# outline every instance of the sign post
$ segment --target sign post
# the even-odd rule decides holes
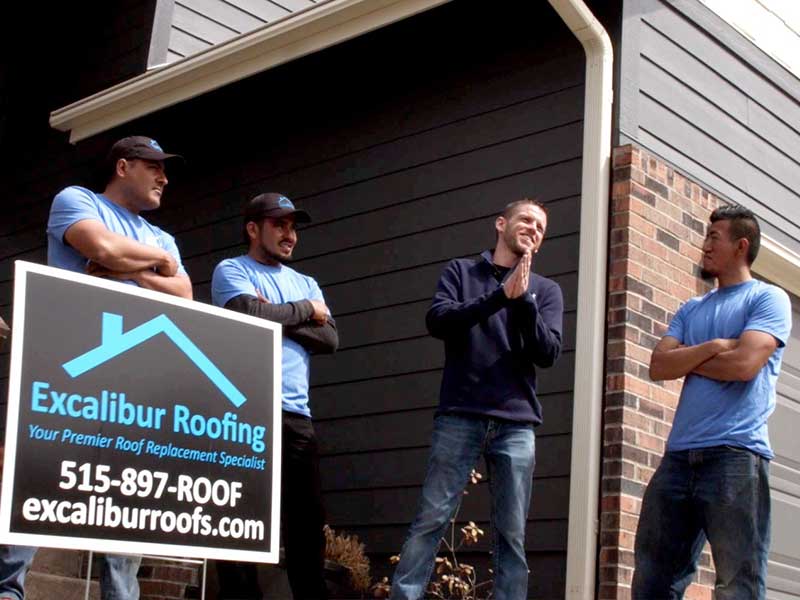
[[[4,543],[82,549],[109,552],[268,562],[278,562],[279,505],[280,491],[280,326],[264,320],[116,282],[18,261],[16,265],[14,313],[5,457],[0,506],[0,538]]]

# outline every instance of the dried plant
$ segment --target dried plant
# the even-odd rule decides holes
[[[459,561],[457,553],[465,546],[476,544],[485,533],[472,520],[459,529],[461,537],[456,540],[456,523],[461,507],[460,503],[451,522],[449,537],[445,536],[442,541],[444,548],[436,558],[435,570],[428,587],[426,597],[442,600],[490,600],[492,596],[491,579],[479,582],[477,572],[473,566]],[[389,579],[385,577],[371,588],[374,598],[388,598],[391,588]],[[473,468],[469,480],[472,485],[478,484],[482,479],[482,475]],[[396,565],[400,558],[399,554],[389,558],[391,564]],[[465,490],[463,495],[467,495],[469,491]]]
[[[326,524],[324,530],[326,541],[326,559],[337,563],[348,568],[350,575],[350,580],[353,591],[363,594],[369,590],[371,584],[370,563],[364,552],[364,545],[356,535],[350,536],[337,533]]]

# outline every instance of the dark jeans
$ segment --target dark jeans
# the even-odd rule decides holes
[[[765,598],[767,563],[770,540],[770,493],[768,477],[769,460],[747,450],[724,446],[666,453],[648,486],[643,501],[635,545],[635,571],[633,581],[633,599],[638,600],[680,599],[690,582],[706,539],[710,543],[716,570],[715,600],[752,600]]]
[[[281,539],[284,547],[287,573],[294,600],[324,600],[328,597],[324,579],[325,538],[323,531],[325,515],[321,497],[318,446],[311,419],[292,413],[283,412],[282,441],[282,475],[281,510],[282,532]],[[258,584],[256,566],[252,563],[218,561],[217,565],[220,587],[219,600],[260,600],[264,597]]]

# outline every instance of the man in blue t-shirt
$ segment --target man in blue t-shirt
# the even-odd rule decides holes
[[[77,186],[67,187],[56,195],[52,204],[47,227],[48,265],[77,272],[115,279],[129,284],[192,299],[191,283],[184,269],[173,237],[147,222],[139,213],[158,208],[167,182],[164,161],[178,156],[165,153],[154,139],[140,136],[122,138],[113,145],[107,158],[107,183],[102,194]],[[101,595],[104,600],[136,600],[140,595],[136,576],[141,560],[140,556],[106,555],[101,574]],[[37,548],[22,546],[0,546],[0,600],[21,600],[24,595],[24,579],[36,552]]]
[[[338,333],[319,287],[313,278],[299,273],[285,264],[290,260],[297,241],[296,223],[310,222],[309,214],[296,208],[288,198],[279,194],[268,193],[258,195],[247,204],[244,214],[244,240],[248,247],[247,254],[222,261],[214,270],[212,281],[212,302],[216,305],[283,324],[282,353],[282,480],[281,493],[282,539],[285,550],[287,573],[294,600],[323,600],[328,597],[323,575],[325,550],[324,513],[321,496],[318,449],[308,404],[310,353],[333,353],[338,345]],[[254,564],[217,562],[220,585],[219,600],[254,600],[262,597]]]
[[[784,348],[791,331],[791,307],[788,295],[778,287],[753,279],[750,269],[760,246],[760,227],[752,212],[736,205],[714,210],[703,247],[702,275],[718,280],[718,287],[702,297],[693,298],[678,310],[667,332],[651,354],[650,377],[656,381],[686,377],[665,453],[644,494],[635,547],[634,599],[681,598],[692,577],[706,538],[710,543],[716,571],[716,599],[764,599],[770,534],[770,492],[767,469],[772,455],[766,421],[775,408],[775,389]]]

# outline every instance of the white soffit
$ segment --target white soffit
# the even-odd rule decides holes
[[[146,115],[336,44],[388,25],[445,3],[450,0],[332,0],[319,6],[257,29],[174,63],[160,67],[52,112],[49,124],[56,129],[70,132],[70,139],[73,143]]]
[[[753,272],[773,282],[796,296],[800,296],[800,256],[767,236],[762,235],[760,248],[758,256],[752,267]]]

